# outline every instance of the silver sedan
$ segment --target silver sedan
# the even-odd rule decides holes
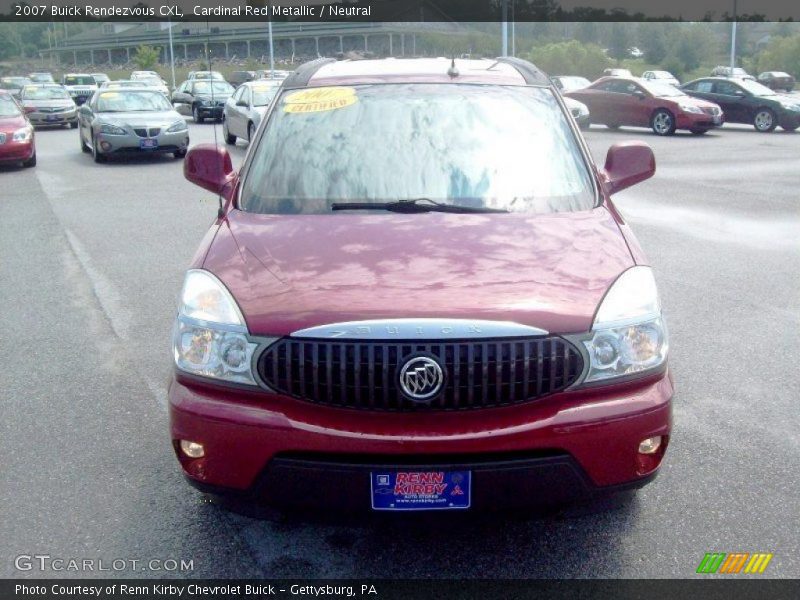
[[[184,118],[176,112],[163,94],[152,88],[119,88],[121,89],[99,90],[90,101],[79,108],[79,129],[81,150],[91,152],[95,162],[105,162],[111,155],[172,153],[175,158],[183,158],[186,154],[189,142],[188,128]]]
[[[223,134],[228,144],[235,144],[238,138],[250,141],[269,105],[279,89],[282,81],[278,80],[258,80],[242,84],[226,102],[223,111]]]
[[[62,85],[45,83],[43,84],[28,84],[22,88],[19,101],[28,118],[34,126],[59,126],[68,125],[73,128],[77,127],[77,108],[75,103]]]

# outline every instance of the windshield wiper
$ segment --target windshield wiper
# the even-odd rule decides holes
[[[507,213],[509,210],[496,208],[463,206],[440,203],[427,198],[417,198],[390,202],[369,202],[335,203],[331,204],[331,210],[335,211],[344,210],[384,210],[392,212],[411,214],[412,213],[437,212],[452,213]]]

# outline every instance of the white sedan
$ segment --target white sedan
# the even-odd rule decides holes
[[[238,137],[249,142],[251,140],[267,108],[279,90],[282,80],[257,80],[242,84],[226,102],[223,111],[223,134],[228,144],[235,144]]]

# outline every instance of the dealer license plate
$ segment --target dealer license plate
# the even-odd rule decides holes
[[[466,509],[470,507],[471,495],[471,471],[407,471],[377,471],[371,472],[371,500],[373,509],[389,511],[420,510]]]
[[[57,115],[47,115],[46,117],[46,121],[51,122],[59,121],[62,120],[62,117]]]
[[[154,138],[140,139],[140,149],[154,149],[158,148],[158,140]]]

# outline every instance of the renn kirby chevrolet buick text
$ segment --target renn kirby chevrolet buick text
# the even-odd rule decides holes
[[[169,392],[172,444],[189,482],[209,493],[243,496],[278,507],[337,507],[359,510],[409,510],[516,508],[638,487],[655,477],[670,439],[673,386],[667,363],[668,338],[652,268],[609,196],[654,175],[655,161],[649,146],[635,141],[611,146],[603,169],[595,165],[576,124],[548,77],[529,62],[509,58],[493,60],[411,59],[312,61],[290,75],[268,107],[239,173],[224,148],[201,143],[190,150],[183,168],[187,179],[222,197],[223,204],[185,276],[173,336],[175,369]]]

